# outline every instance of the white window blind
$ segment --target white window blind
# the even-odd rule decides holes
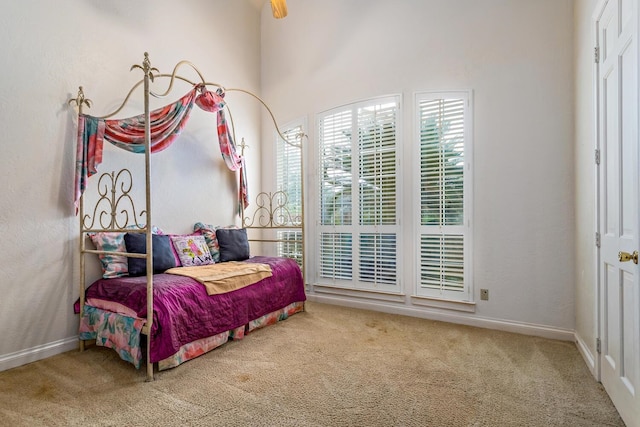
[[[464,290],[464,235],[440,234],[421,234],[420,239],[421,270],[420,273],[421,278],[420,283],[423,288],[436,290],[460,292]]]
[[[302,243],[302,231],[277,231],[277,238],[279,241],[277,244],[277,256],[291,258],[295,260],[301,268],[302,266],[303,258]]]
[[[396,244],[396,235],[392,233],[362,233],[360,236],[360,280],[364,282],[377,283],[384,283],[394,285],[397,279],[396,266],[396,255],[397,251]]]
[[[468,93],[443,94],[439,93],[421,93],[416,96],[416,111],[419,127],[419,176],[420,232],[417,238],[419,273],[417,295],[462,300],[470,300],[470,269],[469,254],[470,226],[470,194],[471,188],[467,157],[470,151],[470,135],[468,129],[470,103]]]
[[[277,209],[275,213],[279,217],[274,219],[278,224],[285,225],[300,224],[302,216],[302,165],[301,161],[302,151],[300,147],[301,142],[300,137],[304,132],[303,123],[293,123],[283,128],[282,136],[286,137],[286,141],[276,134],[276,191],[282,194],[277,200],[282,201],[283,207]],[[279,241],[276,246],[277,256],[292,258],[302,267],[302,232],[298,230],[281,230],[276,233]]]
[[[300,136],[303,132],[302,124],[296,124],[286,128],[282,133],[287,140],[285,141],[277,135],[276,153],[277,157],[276,177],[277,185],[277,191],[280,191],[287,195],[286,206],[288,212],[294,220],[299,219],[302,214],[302,193],[301,188],[302,182],[301,177],[302,169],[301,159]]]
[[[352,233],[321,233],[319,241],[320,247],[320,276],[324,278],[330,278],[336,280],[352,280]]]
[[[320,115],[318,121],[320,203],[318,233],[321,237],[318,246],[317,283],[369,289],[398,291],[397,257],[398,241],[397,157],[398,147],[399,97],[371,100],[343,107]]]
[[[389,104],[368,106],[358,109],[359,191],[360,213],[360,225],[369,225],[396,224],[396,104]]]
[[[352,208],[351,204],[352,194],[352,145],[351,141],[352,127],[352,110],[345,110],[325,117],[321,120],[320,131],[320,168],[322,175],[320,180],[321,224],[338,226],[351,224]]]

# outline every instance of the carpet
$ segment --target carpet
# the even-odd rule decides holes
[[[0,425],[15,426],[543,426],[620,426],[624,425],[602,386],[594,380],[573,343],[376,312],[308,302],[306,310],[272,326],[252,332],[240,341],[232,342],[176,368],[156,373],[155,382],[145,382],[145,372],[119,359],[113,350],[93,346],[83,352],[69,352],[0,373]]]

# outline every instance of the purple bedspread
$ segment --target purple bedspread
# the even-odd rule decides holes
[[[157,362],[174,354],[185,344],[242,326],[257,318],[296,302],[306,300],[301,272],[294,259],[257,256],[246,261],[271,265],[273,276],[252,285],[228,293],[208,296],[204,285],[191,278],[172,274],[154,274],[154,317],[151,335],[151,362]],[[112,301],[122,304],[133,310],[142,318],[147,317],[146,296],[146,276],[100,279],[87,288],[86,297]]]

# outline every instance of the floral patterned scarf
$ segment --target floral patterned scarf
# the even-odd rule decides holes
[[[174,142],[185,126],[193,106],[194,102],[205,111],[217,112],[217,129],[220,148],[225,163],[230,170],[235,171],[240,170],[240,190],[239,199],[244,206],[248,207],[248,193],[244,160],[238,153],[224,115],[224,94],[220,89],[216,93],[208,91],[204,85],[197,85],[183,97],[173,103],[150,112],[151,153],[162,151]],[[102,163],[103,144],[105,140],[120,148],[136,153],[145,153],[145,125],[144,114],[124,119],[112,119],[108,120],[82,114],[78,117],[78,126],[74,194],[75,209],[77,215],[80,198],[86,189],[88,178],[97,173],[97,168]]]

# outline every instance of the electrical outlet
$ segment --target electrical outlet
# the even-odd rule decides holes
[[[489,290],[487,289],[480,289],[480,294],[481,300],[488,300],[489,298]]]

